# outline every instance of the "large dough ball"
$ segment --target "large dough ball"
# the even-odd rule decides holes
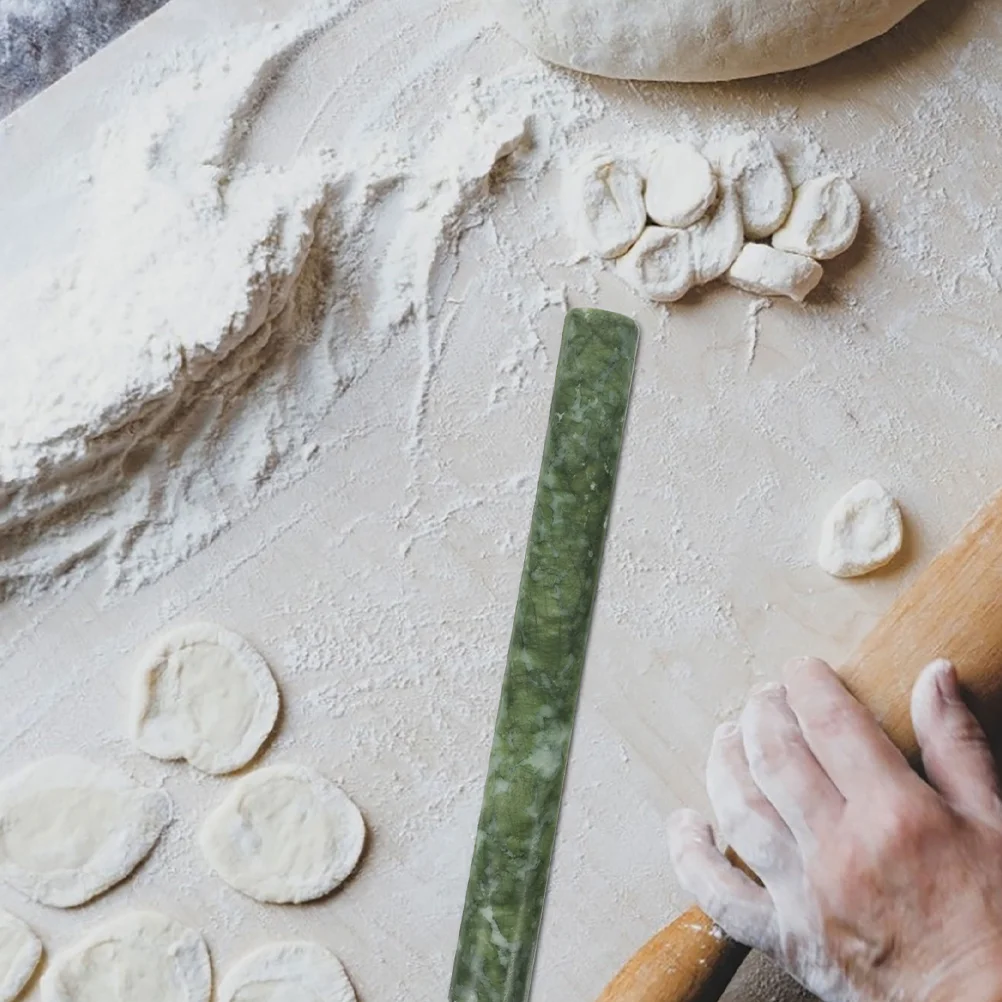
[[[920,0],[682,0],[500,0],[501,21],[521,41],[545,59],[581,71],[617,78],[684,81],[719,81],[779,72],[817,63],[884,33],[920,5]]]

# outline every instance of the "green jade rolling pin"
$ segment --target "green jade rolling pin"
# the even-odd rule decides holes
[[[556,373],[545,446],[511,638],[450,991],[450,1002],[525,1002],[529,994],[572,733],[625,425],[639,337],[636,325],[626,317],[597,310],[573,310],[567,315]]]

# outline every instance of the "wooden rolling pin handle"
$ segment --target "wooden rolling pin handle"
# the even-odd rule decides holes
[[[939,656],[954,662],[965,694],[999,751],[1002,734],[1002,559],[1002,493],[982,509],[957,540],[924,571],[908,591],[901,596],[840,673],[847,687],[873,714],[910,761],[917,764],[918,750],[910,718],[910,695],[915,680],[926,663]],[[716,1002],[748,951],[720,936],[708,916],[693,908],[653,938],[634,956],[601,995],[599,1002]]]

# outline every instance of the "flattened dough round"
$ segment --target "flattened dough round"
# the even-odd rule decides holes
[[[618,263],[619,274],[638,292],[655,302],[673,302],[683,297],[692,287],[695,281],[690,234],[685,230],[650,226],[646,228],[640,239],[628,253]]]
[[[705,216],[717,197],[718,181],[709,162],[694,148],[687,143],[669,142],[656,151],[647,174],[645,198],[647,213],[656,224],[663,227],[684,228],[695,224]]]
[[[336,785],[313,769],[299,766],[278,766],[260,769],[237,781],[221,804],[208,816],[200,835],[200,845],[210,866],[232,887],[258,901],[276,903],[300,903],[323,897],[342,883],[356,867],[364,846],[365,827],[362,815],[350,798]]]
[[[644,180],[633,161],[610,154],[592,154],[582,161],[571,176],[566,197],[568,214],[586,249],[606,259],[620,257],[633,246],[644,230],[647,214],[644,199]]]
[[[880,484],[872,480],[866,480],[857,485],[836,504],[826,518],[823,526],[818,558],[821,567],[834,577],[847,578],[862,576],[887,564],[900,550],[903,543],[903,522],[897,502]]]
[[[145,789],[117,770],[97,766],[85,760],[62,755],[32,764],[0,784],[0,879],[32,899],[50,906],[74,907],[88,901],[129,876],[152,849],[173,814],[171,800],[163,791]]]
[[[809,3],[786,0],[500,0],[500,20],[512,34],[544,59],[584,72],[616,78],[685,81],[720,81],[780,72],[816,63],[882,34],[920,5],[923,0],[818,0]]]
[[[255,757],[274,727],[279,709],[279,690],[266,662],[241,636],[211,623],[195,623],[173,629],[158,637],[145,653],[136,679],[132,710],[132,732],[137,746],[148,754],[162,760],[184,759],[200,770],[215,775],[226,774],[244,767]]]
[[[34,973],[42,957],[42,944],[32,930],[20,919],[4,911],[0,911],[0,1002],[11,1002],[18,997]]]
[[[131,912],[105,923],[57,956],[41,980],[42,1002],[209,1002],[212,984],[211,966],[207,947],[200,934],[157,912]]]
[[[219,990],[219,1002],[356,1002],[355,993],[340,961],[329,951],[318,944],[306,942],[288,942],[267,945],[242,959],[224,978]]]
[[[785,223],[772,237],[773,246],[779,249],[810,256],[818,260],[828,260],[846,251],[856,239],[861,221],[862,209],[859,197],[846,179],[836,174],[832,174],[805,182],[795,193],[792,208]]]

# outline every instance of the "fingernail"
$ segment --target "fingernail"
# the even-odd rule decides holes
[[[934,674],[935,684],[940,697],[946,701],[956,701],[959,697],[959,688],[956,670],[952,663],[945,659],[937,659],[928,666],[926,670]]]
[[[724,740],[735,737],[740,731],[740,724],[736,721],[728,721],[718,726],[716,733],[717,739]]]

